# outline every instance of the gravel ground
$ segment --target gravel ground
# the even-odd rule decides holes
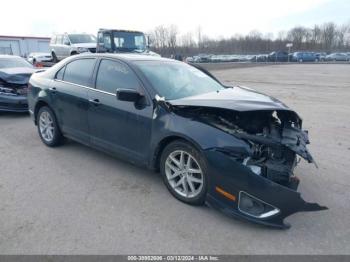
[[[0,114],[0,254],[146,254],[150,253],[213,254],[350,254],[350,151],[350,65],[298,65],[294,64],[220,70],[213,70],[214,74],[225,82],[249,86],[278,98],[296,110],[304,118],[304,127],[310,131],[311,144],[310,148],[319,165],[318,169],[302,161],[295,172],[301,179],[300,191],[306,200],[318,202],[329,207],[328,211],[295,214],[287,219],[293,226],[288,230],[276,230],[229,218],[217,211],[206,207],[190,207],[176,200],[168,193],[158,174],[144,170],[74,142],[68,142],[62,147],[51,149],[42,144],[28,115]]]

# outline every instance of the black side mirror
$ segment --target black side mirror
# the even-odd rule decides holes
[[[116,94],[117,99],[121,101],[136,102],[143,96],[136,90],[132,89],[117,89]]]

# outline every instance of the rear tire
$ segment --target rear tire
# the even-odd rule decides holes
[[[203,205],[205,201],[208,188],[208,180],[206,163],[201,153],[190,144],[182,140],[177,140],[166,146],[162,153],[160,161],[160,171],[166,186],[172,195],[179,200],[190,205]]]
[[[37,122],[38,132],[41,139],[44,144],[50,147],[54,147],[59,145],[62,144],[63,138],[62,134],[60,130],[54,113],[49,107],[45,106],[44,106],[39,109],[39,111],[37,117]]]

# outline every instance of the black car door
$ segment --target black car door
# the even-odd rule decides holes
[[[87,111],[89,107],[88,96],[88,88],[92,86],[91,81],[94,67],[96,59],[92,58],[76,59],[69,63],[59,71],[51,88],[51,91],[54,103],[55,112],[57,116],[60,127],[63,133],[85,143],[89,142],[88,120]]]
[[[152,118],[152,108],[145,98],[142,103],[129,102],[117,100],[116,95],[116,89],[120,88],[127,89],[135,89],[144,94],[144,90],[137,76],[129,66],[119,61],[107,59],[101,59],[96,76],[95,89],[87,91],[90,103],[88,114],[88,118],[91,138],[91,142],[97,146],[109,151],[119,154],[135,161],[140,161],[145,163],[148,159],[148,154],[150,142]]]

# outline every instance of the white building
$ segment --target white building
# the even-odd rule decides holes
[[[36,37],[14,36],[1,36],[0,34],[0,54],[9,54],[18,55],[24,57],[26,57],[29,53],[36,52],[49,52],[49,46],[50,38],[44,37]]]

